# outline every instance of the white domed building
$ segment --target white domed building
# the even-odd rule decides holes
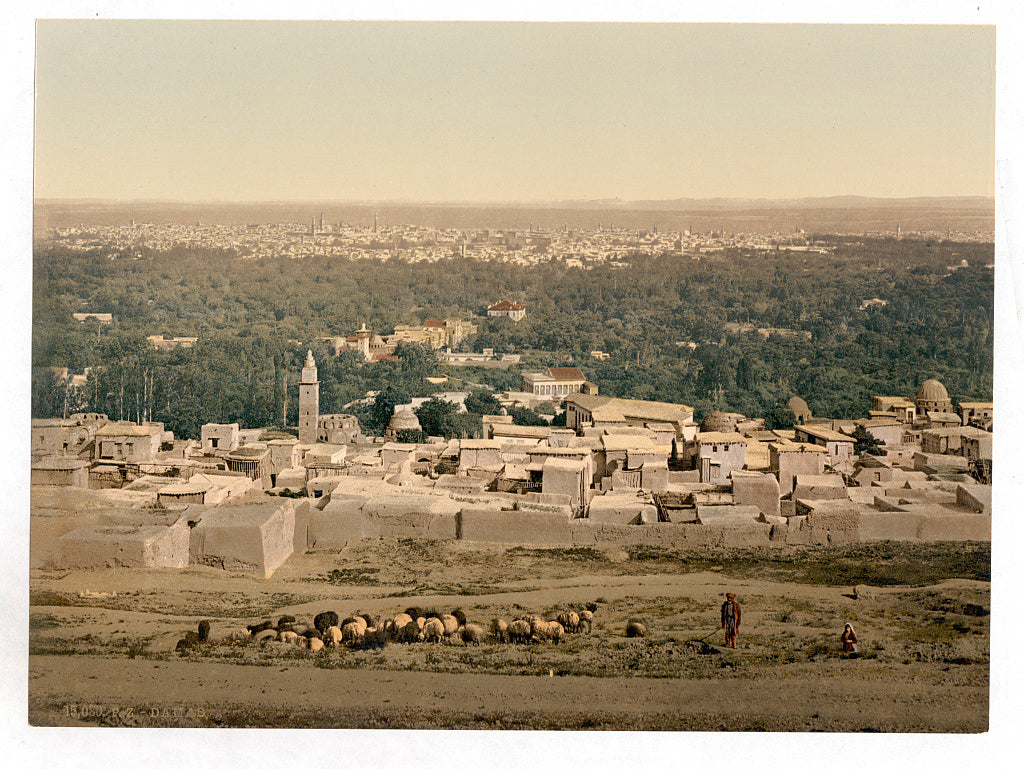
[[[716,410],[708,413],[702,421],[699,427],[699,432],[709,432],[726,433],[737,432],[735,416],[727,413]]]
[[[385,437],[389,440],[396,440],[400,430],[420,430],[422,429],[417,417],[409,406],[397,406],[385,432]]]
[[[947,391],[942,383],[934,379],[928,379],[919,386],[915,398],[915,407],[919,417],[926,416],[928,412],[953,413],[953,407]]]

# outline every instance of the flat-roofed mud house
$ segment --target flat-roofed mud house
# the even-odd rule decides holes
[[[135,464],[154,461],[159,450],[164,429],[162,424],[137,424],[129,422],[113,422],[104,425],[95,432],[95,441],[94,458],[99,461],[131,463]]]
[[[214,423],[206,423],[201,428],[201,445],[204,453],[212,453],[216,451],[232,451],[239,447],[239,423],[222,424]]]
[[[59,456],[75,456],[88,449],[98,430],[108,421],[106,415],[90,413],[78,413],[64,419],[32,419],[31,424],[31,450],[33,454],[43,454]]]
[[[630,399],[623,399],[584,393],[578,393],[565,398],[566,427],[579,432],[590,427],[622,425],[644,427],[650,424],[672,425],[677,440],[690,440],[696,432],[697,426],[693,421],[693,408],[686,405]]]
[[[957,407],[957,412],[961,418],[962,425],[967,426],[973,424],[984,429],[989,429],[993,420],[993,402],[960,402]]]
[[[916,412],[916,407],[913,401],[903,396],[873,396],[870,416],[893,417],[904,423],[913,423]]]
[[[853,456],[853,449],[856,442],[852,437],[826,427],[811,425],[797,425],[795,429],[795,441],[799,443],[808,443],[826,448],[828,465],[835,467],[837,465],[850,462]]]
[[[778,477],[780,495],[787,496],[793,491],[794,479],[797,475],[801,476],[823,474],[826,462],[827,448],[810,443],[800,443],[785,441],[769,443],[769,465],[771,472]]]
[[[746,459],[747,441],[742,435],[736,432],[700,432],[694,438],[697,445],[696,461],[701,483],[723,483],[733,470],[743,469]]]

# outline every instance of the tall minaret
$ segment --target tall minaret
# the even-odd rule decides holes
[[[303,444],[312,444],[316,442],[318,429],[319,405],[319,385],[317,368],[312,352],[308,350],[299,385],[299,442]]]

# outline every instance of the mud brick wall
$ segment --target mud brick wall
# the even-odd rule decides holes
[[[253,572],[268,576],[293,553],[295,533],[295,511],[290,501],[273,511],[248,511],[241,508],[222,508],[207,512],[190,532],[190,562],[233,570]]]
[[[756,506],[767,515],[780,516],[780,489],[778,481],[773,474],[765,474],[760,476],[734,475],[733,480],[733,495],[735,504]]]
[[[806,544],[826,545],[831,544],[846,544],[860,541],[860,513],[853,511],[811,511],[800,525],[800,528],[809,532],[809,540]],[[787,537],[787,542],[792,544]]]
[[[557,545],[568,546],[573,544],[570,521],[566,516],[555,513],[505,510],[497,511],[465,508],[458,515],[457,534],[459,539],[478,541],[541,545]]]
[[[922,516],[919,528],[919,538],[923,541],[991,541],[991,516],[983,514],[969,514],[960,514]]]
[[[599,545],[630,545],[677,549],[705,547],[744,547],[769,546],[771,525],[755,523],[739,525],[725,525],[710,527],[693,524],[653,523],[639,526],[597,522],[581,519],[572,522],[572,545],[581,547]]]
[[[919,514],[900,512],[878,512],[876,513],[866,513],[861,516],[860,527],[860,541],[866,542],[884,540],[915,540],[919,537]]]
[[[312,549],[334,549],[343,547],[349,539],[364,537],[363,528],[363,516],[361,510],[364,500],[332,500],[324,510],[310,509],[307,532],[307,546]]]

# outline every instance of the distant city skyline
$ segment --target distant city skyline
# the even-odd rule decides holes
[[[35,196],[39,198],[219,202],[338,200],[488,203],[615,199],[742,198],[787,199],[849,195],[886,198],[994,196],[995,120],[995,27],[947,26],[422,22],[266,22],[45,20],[36,26]]]

